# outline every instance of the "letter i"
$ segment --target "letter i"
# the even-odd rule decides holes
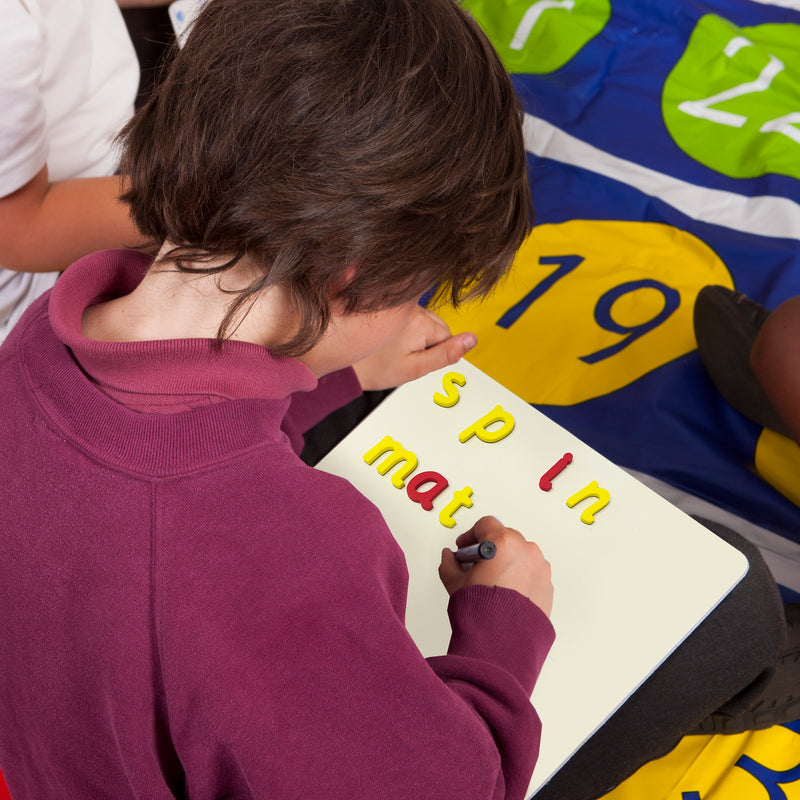
[[[558,460],[540,479],[539,484],[539,488],[544,491],[549,491],[552,487],[552,480],[559,474],[572,462],[573,458],[572,453],[565,453],[563,457]]]

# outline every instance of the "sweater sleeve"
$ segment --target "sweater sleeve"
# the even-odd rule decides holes
[[[529,696],[532,692],[546,656],[555,637],[555,632],[548,618],[540,608],[518,592],[500,587],[474,585],[455,592],[448,603],[448,614],[453,632],[447,654],[493,662],[514,676]],[[528,644],[532,639],[541,646],[531,648]]]
[[[449,599],[448,612],[452,628],[452,635],[447,656],[428,658],[431,668],[456,696],[463,700],[490,731],[501,757],[496,796],[506,798],[524,798],[538,756],[542,725],[529,699],[555,636],[554,629],[544,612],[517,591],[496,587],[472,586],[458,591]]]
[[[338,800],[433,798],[440,800],[523,800],[537,758],[541,726],[529,695],[554,635],[548,619],[531,601],[511,590],[476,586],[460,590],[448,602],[453,630],[448,652],[426,660],[403,624],[408,575],[403,554],[376,508],[340,478],[287,466],[268,481],[250,466],[249,482],[260,485],[259,504],[227,503],[220,526],[191,526],[163,552],[168,564],[161,567],[161,645],[174,744],[186,771],[188,796],[334,797]],[[228,485],[216,475],[209,479],[209,491],[220,497],[237,496],[235,480]],[[169,530],[185,526],[186,510],[177,508],[160,519]],[[257,521],[266,512],[271,519],[268,526]]]

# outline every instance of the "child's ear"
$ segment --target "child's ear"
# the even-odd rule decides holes
[[[332,293],[333,297],[339,296],[343,290],[355,279],[357,270],[355,264],[349,264],[344,270],[334,281],[332,285]]]
[[[355,278],[357,270],[355,264],[351,264],[346,267],[342,276],[342,287],[347,286]]]

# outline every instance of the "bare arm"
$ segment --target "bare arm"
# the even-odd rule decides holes
[[[161,6],[168,5],[171,0],[117,0],[117,3],[120,8],[139,8]]]
[[[0,199],[0,264],[5,268],[26,272],[60,271],[86,253],[106,248],[144,245],[144,240],[130,219],[127,207],[117,199],[123,188],[122,178],[116,177],[78,178],[49,183],[46,165],[33,179],[16,191]]]

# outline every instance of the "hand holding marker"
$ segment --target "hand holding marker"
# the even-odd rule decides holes
[[[519,531],[507,527],[495,517],[486,516],[479,519],[472,528],[457,537],[456,544],[459,549],[455,552],[447,548],[443,549],[439,572],[440,578],[449,595],[472,584],[513,589],[528,598],[549,616],[552,607],[553,595],[550,566],[536,543],[527,540]]]
[[[473,563],[493,558],[497,551],[496,545],[492,541],[486,540],[479,543],[458,549],[454,554],[456,560],[460,563],[464,564]]]

